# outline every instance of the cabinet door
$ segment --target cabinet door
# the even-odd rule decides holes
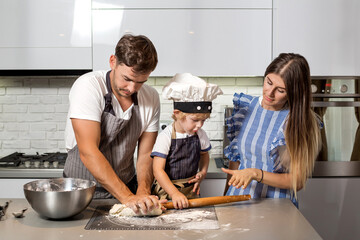
[[[274,24],[273,47],[274,57],[283,52],[294,52],[299,53],[308,59],[310,66],[312,75],[317,76],[360,76],[360,30],[359,23],[360,1],[356,0],[350,0],[346,1],[338,0],[319,0],[315,1],[311,0],[274,0]]]
[[[145,35],[151,39],[158,51],[159,63],[152,76],[171,76],[180,72],[188,72],[201,76],[262,76],[266,67],[271,60],[271,9],[152,9],[148,10],[132,9],[117,9],[113,10],[93,10],[93,70],[109,69],[109,56],[113,54],[117,42],[126,32]]]
[[[92,0],[92,9],[100,9],[131,8],[150,8],[154,9],[165,8],[167,9],[172,8],[200,8],[204,9],[215,8],[272,8],[272,0],[215,0],[170,0],[150,0],[152,1],[146,0]]]
[[[1,188],[0,194],[0,198],[4,199],[19,198],[24,198],[24,194],[23,185],[29,182],[34,181],[39,179],[0,179],[0,190]],[[4,202],[0,203],[3,204],[3,203]]]
[[[91,29],[91,0],[84,0],[80,1],[68,0],[63,1],[53,0],[39,0],[35,1],[21,0],[13,0],[9,1],[0,1],[0,30],[1,34],[0,43],[0,69],[92,69]]]
[[[201,182],[200,191],[200,196],[202,197],[206,197],[223,196],[226,182],[226,179],[212,179],[206,178]]]

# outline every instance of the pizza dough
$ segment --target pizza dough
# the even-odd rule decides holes
[[[162,210],[161,207],[154,208],[153,210],[145,214],[140,210],[141,211],[137,214],[130,208],[128,207],[124,204],[114,204],[112,208],[109,211],[109,215],[118,217],[121,216],[127,217],[142,216],[157,216],[162,214]]]

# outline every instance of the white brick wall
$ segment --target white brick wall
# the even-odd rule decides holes
[[[59,77],[50,78],[44,77],[0,77],[0,158],[12,153],[16,151],[30,154],[59,151],[64,152],[64,134],[65,124],[68,107],[68,94],[73,83],[76,77]],[[222,154],[223,122],[223,110],[225,106],[232,106],[232,97],[235,92],[243,92],[255,95],[260,95],[262,90],[262,78],[210,77],[202,77],[209,82],[218,84],[225,93],[213,101],[213,111],[209,120],[204,124],[204,128],[211,140],[212,147],[211,154]],[[160,118],[161,122],[168,123],[172,121],[171,116],[173,109],[172,102],[161,98],[161,114]],[[162,77],[160,78],[150,78],[147,83],[154,87],[160,94],[162,88],[166,82],[170,80],[170,77]]]
[[[1,112],[0,117],[0,158],[16,151],[31,154],[58,151],[64,152],[64,130],[65,122],[68,106],[68,95],[70,88],[76,77],[54,77],[50,78],[44,77],[0,77],[0,108]]]

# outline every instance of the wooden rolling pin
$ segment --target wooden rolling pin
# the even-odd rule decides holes
[[[236,195],[234,196],[221,196],[211,197],[201,198],[189,199],[189,208],[199,207],[206,206],[221,204],[233,202],[244,201],[252,199],[250,195]],[[167,202],[163,204],[162,205],[167,209],[174,209],[173,203],[171,202]]]

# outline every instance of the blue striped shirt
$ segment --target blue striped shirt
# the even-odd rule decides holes
[[[228,128],[227,134],[230,140],[230,145],[225,148],[225,155],[232,161],[240,161],[239,169],[254,168],[263,169],[264,171],[280,173],[284,172],[279,163],[279,159],[278,146],[285,146],[284,127],[289,111],[287,110],[273,111],[262,108],[260,102],[259,97],[255,97],[241,93],[234,95],[234,108],[232,116],[226,120]],[[246,189],[238,188],[230,186],[226,195],[236,195],[249,194],[254,198],[290,198],[296,206],[298,204],[289,190],[277,188],[263,184],[253,180]]]

